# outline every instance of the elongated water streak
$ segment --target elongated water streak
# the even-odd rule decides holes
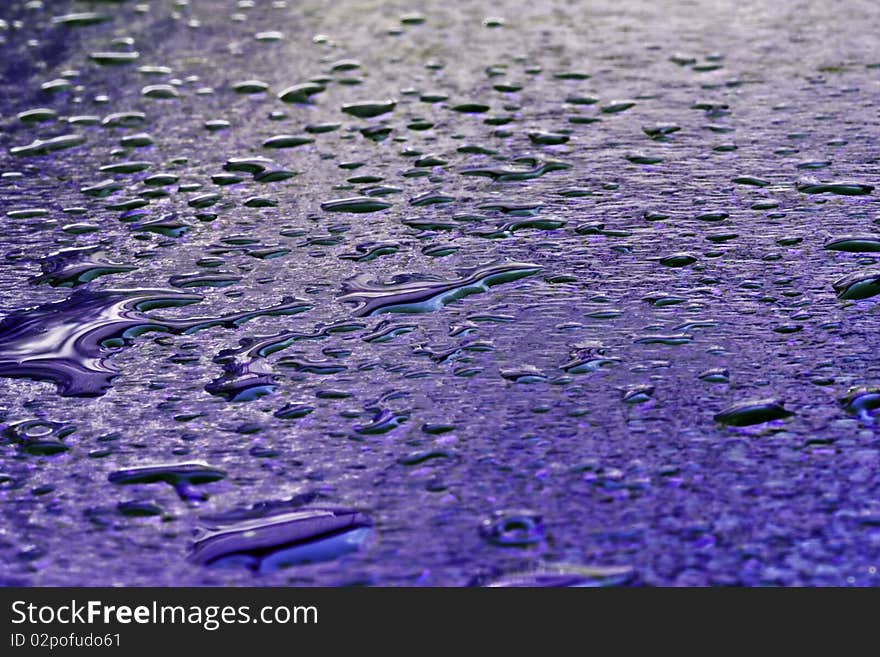
[[[382,313],[416,313],[433,311],[453,301],[471,294],[487,291],[489,287],[523,278],[541,271],[542,267],[532,264],[511,263],[473,269],[467,276],[451,281],[446,281],[412,277],[398,277],[386,286],[358,278],[350,281],[346,288],[347,293],[339,299],[345,302],[354,302],[360,304],[355,312],[355,316],[367,316]]]

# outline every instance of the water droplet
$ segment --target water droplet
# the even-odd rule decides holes
[[[348,104],[342,106],[342,111],[353,116],[360,118],[370,118],[382,115],[393,111],[397,104],[395,100],[391,99],[383,100],[371,100]]]
[[[715,421],[725,424],[738,427],[748,426],[792,417],[793,413],[785,409],[782,403],[776,400],[768,400],[746,401],[737,403],[729,406],[714,416]]]
[[[880,251],[880,236],[869,236],[842,236],[833,238],[827,241],[824,246],[825,249],[850,252],[876,252]]]
[[[833,283],[833,287],[837,294],[838,298],[845,300],[860,300],[872,297],[880,293],[880,271],[872,270],[863,270],[854,272],[839,279]]]
[[[501,510],[495,512],[480,523],[480,535],[486,540],[495,545],[506,547],[527,547],[542,542],[544,538],[544,528],[541,516],[533,511],[525,510]]]
[[[874,186],[868,184],[855,182],[822,182],[810,180],[798,182],[797,187],[797,191],[807,194],[832,194],[850,196],[855,196],[871,194],[874,190]]]

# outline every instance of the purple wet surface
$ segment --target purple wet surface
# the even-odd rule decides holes
[[[11,1],[0,6],[0,579],[3,585],[469,585],[473,584],[876,585],[880,550],[878,303],[880,108],[880,11],[874,2],[645,1],[440,3],[191,0],[184,2]],[[357,534],[339,533],[352,518]]]

